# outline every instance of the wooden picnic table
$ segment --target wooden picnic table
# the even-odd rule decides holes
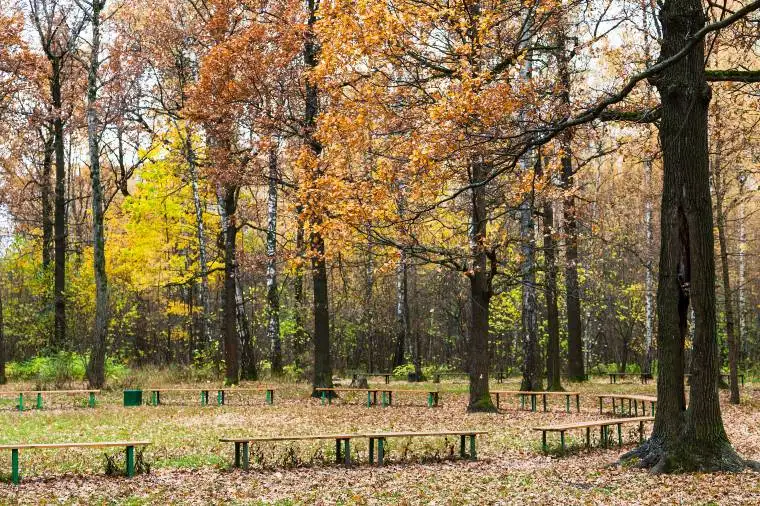
[[[43,409],[43,395],[60,394],[65,395],[88,394],[88,407],[94,408],[96,404],[96,394],[100,394],[100,390],[91,390],[80,389],[76,390],[29,390],[7,391],[0,391],[0,396],[5,395],[11,395],[18,396],[18,411],[24,411],[24,395],[33,395],[36,397],[36,401],[35,405],[36,409]]]
[[[653,421],[655,417],[649,416],[647,417],[637,417],[610,419],[571,423],[547,426],[535,427],[532,430],[542,431],[542,449],[546,453],[548,449],[546,436],[547,432],[560,432],[562,453],[565,449],[565,432],[569,430],[584,428],[586,429],[586,446],[590,448],[590,429],[594,427],[600,427],[600,431],[601,443],[603,447],[607,446],[609,439],[608,427],[617,425],[618,445],[622,447],[622,425],[626,423],[639,423],[639,441],[643,441],[644,422]]]
[[[266,392],[265,399],[267,404],[273,405],[275,388],[269,387],[255,387],[233,388],[211,388],[198,387],[194,388],[148,388],[147,391],[151,392],[151,405],[156,406],[161,405],[161,393],[178,392],[200,392],[200,402],[202,406],[209,405],[209,392],[214,391],[217,393],[217,405],[225,405],[226,393],[260,392]]]
[[[547,396],[565,396],[566,400],[566,412],[570,412],[571,395],[575,397],[576,410],[579,412],[580,408],[579,392],[549,391],[512,391],[494,390],[489,393],[496,395],[496,408],[500,409],[500,395],[510,395],[519,396],[521,401],[521,409],[525,409],[525,398],[530,396],[531,402],[531,410],[535,412],[537,409],[537,396],[541,396],[543,403],[543,411],[547,411]]]
[[[375,388],[327,387],[325,388],[316,388],[315,391],[320,392],[321,396],[322,405],[328,404],[332,404],[332,396],[329,392],[363,393],[367,393],[367,398],[366,407],[381,405],[384,407],[391,406],[394,393],[427,393],[428,397],[428,407],[437,407],[439,404],[440,392],[436,390],[419,390],[405,389]],[[378,393],[381,393],[381,404],[378,404]]]
[[[4,444],[0,445],[0,450],[11,449],[11,460],[12,470],[11,479],[13,484],[17,485],[20,483],[19,462],[19,450],[26,449],[50,449],[73,448],[91,448],[124,447],[126,450],[126,475],[130,477],[134,476],[134,469],[135,463],[134,452],[134,448],[138,446],[145,446],[152,443],[149,441],[119,441],[117,442],[101,442],[57,443],[32,443]]]

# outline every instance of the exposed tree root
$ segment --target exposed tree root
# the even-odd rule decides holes
[[[760,463],[742,459],[728,441],[717,441],[711,444],[683,439],[673,448],[667,449],[661,440],[649,439],[637,448],[621,456],[618,463],[622,465],[634,465],[641,468],[649,469],[652,474],[698,472],[740,472],[748,468],[760,472]]]

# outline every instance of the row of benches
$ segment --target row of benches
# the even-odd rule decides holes
[[[191,392],[200,393],[200,405],[205,406],[210,404],[210,392],[216,392],[216,403],[221,406],[225,404],[227,393],[260,392],[265,392],[265,400],[267,404],[273,404],[274,400],[274,395],[275,389],[270,387],[256,387],[254,388],[206,389],[190,388],[155,388],[147,389],[151,394],[151,405],[156,406],[161,405],[161,394],[166,393]]]
[[[87,394],[87,407],[94,408],[96,404],[96,394],[100,394],[100,390],[23,390],[19,391],[0,391],[0,396],[12,396],[18,399],[18,403],[16,407],[20,412],[26,410],[25,401],[29,396],[36,400],[31,408],[43,409],[44,405],[44,397],[52,395],[67,395],[67,396],[83,394]]]
[[[655,379],[651,373],[634,373],[614,372],[612,373],[608,373],[610,384],[616,384],[618,378],[625,378],[629,376],[638,376],[642,384],[647,384],[649,380]],[[745,378],[743,373],[739,373],[738,378],[741,383],[742,387],[745,385]],[[731,375],[723,373],[724,374],[720,374],[720,379],[728,382]],[[691,374],[686,374],[684,375],[687,380],[690,378]]]

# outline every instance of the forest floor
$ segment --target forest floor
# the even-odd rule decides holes
[[[150,440],[154,443],[144,452],[151,471],[131,479],[104,475],[105,453],[116,456],[119,466],[123,465],[123,450],[21,450],[22,484],[17,487],[9,483],[10,451],[0,457],[0,503],[131,504],[568,504],[760,504],[760,477],[757,473],[653,476],[642,470],[611,465],[626,448],[632,448],[639,436],[631,429],[624,432],[625,447],[582,449],[582,430],[569,434],[573,449],[565,456],[541,454],[540,435],[532,427],[553,423],[599,419],[598,400],[593,394],[605,392],[654,394],[655,385],[639,385],[637,381],[610,385],[601,377],[577,388],[581,393],[581,413],[564,413],[564,398],[549,399],[549,413],[522,411],[516,398],[502,399],[502,411],[497,414],[465,414],[467,385],[463,382],[441,382],[441,407],[428,409],[425,394],[394,396],[394,407],[365,407],[366,396],[346,397],[327,407],[308,397],[308,385],[278,384],[274,406],[265,405],[263,393],[228,396],[229,405],[200,407],[198,395],[163,394],[161,407],[121,407],[121,391],[108,392],[99,397],[97,409],[74,406],[85,402],[71,399],[48,403],[45,410],[14,411],[15,400],[6,396],[0,403],[0,443],[128,440]],[[391,439],[385,468],[368,466],[366,439],[352,442],[353,468],[334,465],[334,442],[274,443],[252,449],[252,467],[248,472],[232,468],[233,445],[218,443],[220,436],[251,435],[280,435],[398,430],[487,430],[491,433],[478,441],[478,461],[457,460],[458,440],[454,438]],[[760,384],[746,384],[741,406],[728,405],[726,392],[722,392],[724,421],[732,443],[743,457],[760,460]],[[517,389],[517,383],[511,380],[492,389]],[[413,388],[400,382],[390,385],[396,388]],[[7,385],[3,390],[12,390],[20,385]]]

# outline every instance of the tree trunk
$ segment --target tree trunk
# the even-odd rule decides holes
[[[195,151],[192,139],[192,130],[186,126],[185,131],[185,157],[187,162],[191,185],[196,222],[196,236],[198,243],[199,264],[201,281],[199,294],[202,311],[200,322],[200,330],[201,338],[198,346],[199,350],[208,350],[212,341],[210,320],[211,314],[211,308],[209,291],[208,272],[207,245],[203,215],[204,206],[200,196],[198,174]]]
[[[522,330],[523,360],[521,390],[525,391],[540,390],[542,385],[538,352],[535,264],[535,226],[533,208],[532,195],[527,195],[520,207],[520,232],[522,261],[521,270],[522,292]]]
[[[7,384],[6,369],[6,359],[7,361],[6,348],[4,325],[3,298],[2,292],[2,288],[0,285],[0,384]]]
[[[545,264],[545,298],[547,313],[547,328],[548,332],[547,355],[547,391],[562,391],[561,378],[559,315],[557,298],[556,242],[554,238],[554,231],[553,204],[548,201],[544,204],[543,219],[543,244]]]
[[[51,263],[51,255],[53,240],[53,223],[52,218],[53,213],[51,197],[51,180],[54,151],[54,135],[49,130],[47,138],[40,132],[40,136],[44,146],[42,170],[41,192],[42,208],[42,230],[43,234],[42,249],[42,256],[43,268],[47,271]]]
[[[653,251],[653,206],[650,197],[650,192],[652,169],[652,160],[645,160],[645,170],[644,174],[645,180],[645,205],[644,214],[645,236],[645,353],[645,363],[643,372],[647,374],[652,374],[653,353],[654,319],[654,300],[653,263],[652,259]]]
[[[250,331],[250,327],[245,305],[245,300],[243,294],[241,281],[237,262],[235,262],[235,307],[238,338],[240,345],[240,375],[242,379],[254,381],[258,379],[258,374],[253,339]]]
[[[485,181],[487,176],[487,165],[481,160],[473,160],[471,164],[471,214],[469,239],[472,258],[472,267],[469,275],[471,295],[471,316],[469,338],[469,397],[468,412],[492,412],[497,411],[490,397],[489,382],[490,362],[489,345],[489,306],[492,293],[492,274],[488,268],[488,256],[486,240],[488,218]]]
[[[234,221],[234,217],[236,210],[239,187],[224,184],[218,191],[221,223],[221,236],[224,254],[224,278],[222,298],[222,319],[221,323],[222,339],[224,346],[225,374],[225,381],[227,385],[233,385],[239,383],[240,371],[240,339],[237,329],[237,306],[236,259],[236,245],[237,227]]]
[[[328,280],[325,253],[325,243],[321,232],[322,218],[318,203],[312,194],[307,205],[310,209],[310,238],[313,296],[314,326],[314,367],[313,388],[324,388],[332,386],[332,366],[331,362],[328,293]],[[316,162],[312,171],[310,184],[314,184],[322,175],[319,165],[322,149],[322,145],[315,136],[316,120],[319,110],[319,91],[316,83],[309,77],[306,81],[304,122],[306,127],[305,143]],[[319,48],[314,29],[317,18],[318,0],[307,0],[307,28],[304,44],[304,61],[308,70],[315,69],[318,63]],[[313,390],[312,396],[319,397],[321,393]]]
[[[397,267],[396,282],[396,335],[392,367],[394,368],[402,366],[405,361],[406,340],[409,334],[410,325],[409,316],[408,291],[408,261],[405,249],[401,249]]]
[[[738,300],[738,338],[739,344],[744,360],[748,359],[748,341],[745,335],[746,326],[745,319],[746,296],[745,292],[746,274],[746,249],[747,239],[745,227],[745,212],[744,203],[742,200],[744,188],[744,182],[743,178],[740,182],[739,198],[740,198],[737,210],[738,234],[738,284],[737,288]]]
[[[55,168],[54,209],[54,329],[53,349],[63,349],[66,345],[66,302],[65,298],[66,272],[66,205],[65,182],[66,178],[63,123],[61,70],[62,63],[60,59],[51,60],[52,70],[50,82],[51,95],[54,112],[53,126],[54,134]]]
[[[100,16],[106,1],[92,0],[90,20],[92,32],[90,62],[87,81],[87,125],[92,198],[93,244],[93,260],[96,295],[95,323],[91,353],[89,359],[87,373],[90,388],[103,388],[105,381],[105,359],[109,319],[108,310],[108,288],[106,271],[103,193],[100,177],[100,141],[99,122],[97,107],[98,75],[100,64],[99,54],[100,48]]]
[[[724,298],[725,321],[728,350],[730,397],[730,403],[735,404],[740,404],[740,395],[738,381],[738,345],[736,337],[734,314],[734,307],[731,286],[726,229],[725,188],[720,157],[720,148],[713,166],[713,174],[715,201],[716,224],[718,232],[719,250]]]
[[[712,206],[709,187],[708,128],[707,114],[711,91],[705,80],[704,65],[704,41],[700,40],[685,57],[663,71],[654,81],[661,98],[662,118],[660,129],[664,173],[661,215],[661,242],[659,280],[657,299],[658,315],[658,405],[653,433],[647,443],[622,458],[641,457],[640,465],[650,467],[656,472],[688,471],[741,470],[746,464],[733,450],[723,427],[718,392],[719,375],[715,305],[715,274]],[[666,0],[660,11],[663,37],[660,59],[664,59],[678,52],[706,22],[700,0]],[[684,382],[684,350],[689,302],[693,304],[695,319],[689,405],[685,410]]]
[[[278,194],[277,182],[278,178],[278,140],[273,138],[273,144],[270,149],[269,160],[267,215],[268,221],[267,225],[266,246],[267,263],[266,276],[267,298],[267,341],[270,345],[271,370],[273,375],[281,375],[283,366],[281,341],[280,336],[279,301],[279,293],[278,289],[276,257],[277,251],[277,216]]]
[[[302,367],[301,358],[307,342],[308,336],[304,326],[303,313],[305,309],[303,293],[304,277],[305,251],[305,244],[303,214],[302,206],[298,205],[296,211],[296,246],[297,262],[294,270],[293,283],[295,307],[295,324],[296,328],[293,338],[292,348],[296,367]]]

